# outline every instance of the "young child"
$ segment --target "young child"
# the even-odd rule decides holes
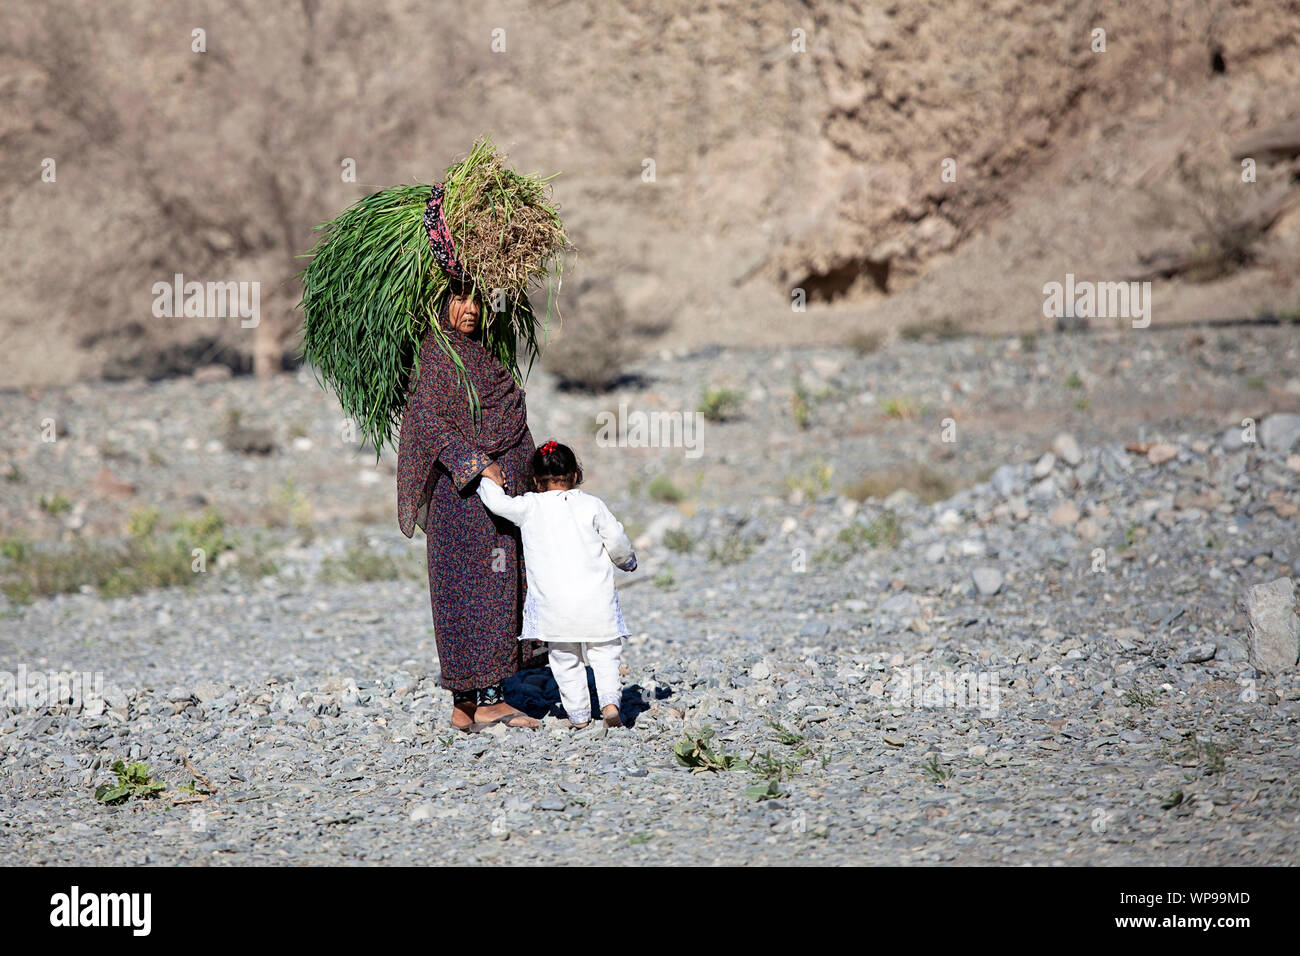
[[[521,638],[548,642],[549,665],[560,690],[562,703],[572,728],[584,728],[591,720],[591,701],[585,672],[589,663],[594,673],[599,704],[605,727],[623,726],[619,706],[621,695],[619,668],[623,638],[627,634],[614,585],[613,565],[630,572],[636,569],[636,554],[623,528],[600,499],[575,488],[583,479],[581,467],[570,447],[549,440],[534,452],[531,463],[535,491],[510,498],[496,482],[484,476],[476,489],[486,509],[520,527],[527,583]]]

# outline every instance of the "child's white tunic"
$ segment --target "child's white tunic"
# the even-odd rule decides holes
[[[621,524],[599,498],[576,489],[507,496],[498,484],[482,477],[476,490],[487,509],[520,527],[527,583],[521,639],[569,642],[610,641],[627,635],[614,584],[613,565],[630,572],[636,568],[635,552]]]

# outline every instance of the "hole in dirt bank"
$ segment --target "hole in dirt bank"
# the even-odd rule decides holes
[[[1210,66],[1213,73],[1220,74],[1226,73],[1226,64],[1223,53],[1221,48],[1216,47],[1211,50]]]
[[[795,288],[804,288],[808,302],[830,302],[872,291],[887,294],[891,264],[890,260],[875,260],[865,257],[844,260],[823,271],[812,271],[793,284]]]

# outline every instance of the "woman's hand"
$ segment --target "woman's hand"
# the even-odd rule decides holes
[[[486,478],[494,482],[504,489],[505,485],[504,475],[499,464],[494,462],[482,470],[481,477]]]

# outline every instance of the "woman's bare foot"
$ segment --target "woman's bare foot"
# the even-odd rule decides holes
[[[517,711],[515,707],[503,701],[496,704],[476,707],[472,718],[478,722],[485,723],[500,718]],[[519,712],[516,717],[506,723],[507,727],[534,728],[539,727],[539,721]]]
[[[451,720],[453,726],[458,729],[463,730],[468,730],[475,720],[475,706],[471,704],[454,704]]]
[[[622,727],[621,713],[617,705],[611,704],[603,707],[601,713],[606,727]]]

